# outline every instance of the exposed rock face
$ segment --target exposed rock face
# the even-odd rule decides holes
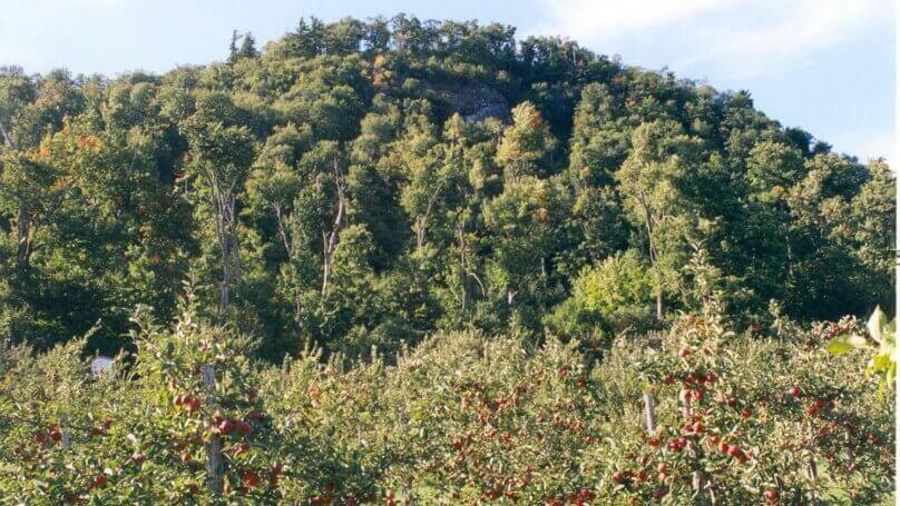
[[[454,85],[440,84],[431,86],[433,91],[437,97],[448,104],[451,111],[460,114],[468,121],[481,121],[490,117],[505,119],[509,117],[509,105],[505,97],[495,88],[482,84],[464,84]]]

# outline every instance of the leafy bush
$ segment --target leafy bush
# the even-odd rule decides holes
[[[574,336],[586,341],[600,341],[602,336],[622,331],[630,326],[645,328],[648,321],[653,321],[650,306],[653,288],[650,273],[633,249],[606,259],[597,266],[584,269],[573,283],[572,296],[559,305],[556,310],[545,319],[548,328],[564,336]]]

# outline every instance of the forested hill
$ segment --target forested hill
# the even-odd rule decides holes
[[[742,325],[757,325],[778,311],[802,322],[868,312],[877,304],[893,308],[894,180],[884,162],[863,163],[839,154],[801,129],[785,128],[755,109],[749,92],[723,92],[672,75],[631,67],[558,38],[515,39],[513,27],[469,22],[430,22],[400,15],[389,20],[300,21],[298,29],[258,50],[251,35],[235,36],[226,61],[174,69],[162,75],[131,73],[114,78],[73,76],[64,71],[31,76],[14,67],[0,70],[0,336],[44,347],[97,327],[90,342],[107,353],[120,346],[134,305],[149,304],[160,319],[169,317],[185,278],[203,287],[203,308],[213,317],[227,319],[259,339],[261,356],[276,359],[310,341],[352,357],[367,353],[374,345],[387,354],[438,329],[476,328],[538,342],[550,333],[599,347],[622,327],[652,327],[657,317],[693,307],[709,282],[723,294],[726,310]]]

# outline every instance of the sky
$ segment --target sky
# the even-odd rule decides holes
[[[749,90],[758,108],[787,127],[801,127],[840,151],[865,160],[878,157],[897,160],[893,139],[897,99],[894,0],[520,0],[514,4],[476,0],[420,0],[416,1],[350,0],[319,2],[299,0],[0,0],[0,65],[19,65],[32,74],[64,66],[74,73],[114,75],[134,69],[161,73],[180,64],[203,64],[225,58],[232,29],[252,32],[261,46],[293,29],[300,17],[314,15],[329,22],[349,15],[360,19],[403,12],[421,18],[494,21],[515,26],[519,37],[561,34],[600,54],[619,55],[624,63],[654,70],[668,69],[683,77],[706,83],[720,90]]]

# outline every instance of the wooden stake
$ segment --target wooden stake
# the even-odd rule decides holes
[[[208,486],[210,492],[214,495],[220,495],[224,487],[224,464],[222,454],[222,442],[219,434],[214,434],[206,446]],[[210,393],[207,399],[207,404],[212,408],[218,403],[215,395],[216,381],[214,364],[204,364],[202,368],[202,373],[203,381]]]

